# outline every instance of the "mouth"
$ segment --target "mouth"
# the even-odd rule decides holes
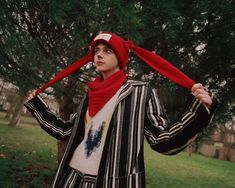
[[[99,65],[103,65],[105,63],[101,61],[98,61],[94,64]]]

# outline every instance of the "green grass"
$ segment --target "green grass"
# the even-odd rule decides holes
[[[171,156],[167,156],[157,153],[153,151],[147,146],[145,150],[146,173],[147,179],[146,181],[149,188],[154,188],[158,187],[165,188],[224,188],[235,188],[235,163],[230,162],[202,156],[203,155],[194,154],[190,157],[187,153],[183,152],[177,155]]]
[[[47,135],[39,126],[34,126],[28,124],[32,122],[29,117],[23,117],[24,119],[23,123],[18,127],[10,127],[5,123],[0,122],[0,187],[3,188],[7,187],[11,188],[18,187],[22,188],[33,187],[49,187],[57,167],[57,147],[56,140]],[[147,188],[230,188],[235,188],[235,163],[220,160],[212,158],[208,158],[200,155],[194,154],[190,157],[184,152],[174,156],[167,156],[159,154],[150,149],[147,143],[145,143],[146,183],[147,181]]]
[[[56,151],[56,140],[51,138],[42,131],[40,127],[34,126],[25,125],[18,127],[10,127],[1,123],[0,125],[0,187],[7,187],[11,188],[16,187],[20,187],[24,188],[29,187],[48,187],[48,186],[52,180],[57,164]]]

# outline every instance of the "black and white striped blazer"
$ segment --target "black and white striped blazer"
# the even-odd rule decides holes
[[[166,120],[164,112],[161,106],[155,89],[152,89],[146,82],[132,81],[127,81],[119,95],[118,100],[109,127],[98,173],[96,188],[141,188],[145,187],[145,174],[143,150],[144,135],[153,150],[166,154],[175,154],[183,150],[186,146],[190,144],[200,131],[209,124],[213,113],[208,111],[199,101],[192,96],[192,100],[186,111],[180,117],[178,121],[173,124],[169,125]],[[76,147],[80,144],[84,137],[84,119],[87,108],[88,99],[85,95],[79,106],[77,113],[72,117],[70,121],[64,121],[57,117],[50,110],[46,103],[39,97],[35,97],[25,104],[28,109],[38,121],[42,128],[55,138],[62,140],[68,140],[68,144],[63,157],[60,163],[53,182],[52,187],[58,188],[58,181],[66,170]]]

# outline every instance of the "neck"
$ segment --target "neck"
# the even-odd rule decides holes
[[[108,72],[103,72],[101,73],[103,78],[103,80],[105,80],[111,76],[115,73],[119,71],[120,71],[120,69],[116,69],[111,72],[110,71]]]

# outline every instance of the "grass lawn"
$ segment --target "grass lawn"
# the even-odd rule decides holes
[[[22,187],[20,188],[35,187],[49,187],[57,167],[56,148],[56,140],[47,135],[40,127],[24,123],[18,127],[9,127],[4,123],[0,123],[0,187],[5,188]],[[147,188],[228,188],[235,188],[235,163],[233,163],[212,158],[209,158],[194,154],[190,157],[184,152],[174,156],[165,156],[152,151],[145,142],[146,183],[147,181]],[[25,118],[23,122],[31,122]]]
[[[150,149],[146,143],[145,152],[146,175],[148,188],[157,188],[155,187],[164,188],[235,188],[235,163],[230,162],[202,156],[203,155],[194,154],[190,157],[186,152],[182,152],[179,154],[173,156],[169,156],[158,154]]]
[[[49,187],[56,169],[57,163],[56,149],[57,145],[56,140],[48,136],[41,128],[37,126],[27,125],[22,125],[19,127],[10,127],[5,124],[0,123],[0,188],[12,188],[19,187],[21,188],[36,187],[40,188],[45,187]]]

